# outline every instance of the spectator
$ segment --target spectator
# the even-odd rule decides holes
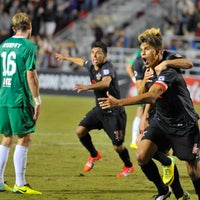
[[[52,39],[53,34],[55,33],[56,27],[56,18],[57,6],[55,1],[53,0],[47,0],[47,1],[44,6],[40,8],[43,13],[42,16],[42,23],[40,27],[40,34],[48,38],[48,39]]]
[[[188,20],[187,26],[187,30],[191,33],[192,33],[196,36],[200,36],[200,0],[196,0],[194,12],[191,14]]]
[[[91,27],[94,33],[94,40],[97,41],[102,41],[104,34],[102,28],[101,28],[99,24],[98,26],[98,24],[94,22]]]

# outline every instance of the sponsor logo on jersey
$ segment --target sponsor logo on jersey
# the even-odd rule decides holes
[[[3,81],[3,87],[11,87],[11,85],[12,79],[10,78],[4,78]]]

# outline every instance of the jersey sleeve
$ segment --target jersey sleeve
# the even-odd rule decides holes
[[[102,75],[102,77],[109,76],[111,76],[113,79],[115,76],[115,75],[113,67],[111,63],[110,62],[106,62],[102,67],[101,69]]]
[[[90,60],[85,60],[84,64],[84,68],[85,66],[88,70],[89,72],[92,65],[92,61]]]
[[[134,58],[131,58],[128,64],[131,65],[133,65],[135,60]]]
[[[160,74],[157,78],[157,79],[154,84],[156,84],[160,85],[163,89],[165,92],[168,88],[169,86],[170,88],[173,83],[177,78],[178,72],[179,74],[178,70],[171,68],[169,68],[167,69],[160,73]]]
[[[36,64],[37,50],[37,46],[33,44],[34,45],[28,46],[30,47],[26,49],[25,60],[25,65],[27,70],[31,70],[36,69]]]
[[[136,80],[143,80],[144,76],[145,68],[141,57],[137,57],[135,60],[133,68],[134,73]]]

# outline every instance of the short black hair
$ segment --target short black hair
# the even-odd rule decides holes
[[[103,42],[100,41],[96,41],[92,43],[91,48],[91,49],[97,47],[101,48],[104,53],[107,54],[107,45]]]

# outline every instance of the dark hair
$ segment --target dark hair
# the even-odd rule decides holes
[[[147,43],[151,45],[156,48],[161,48],[162,46],[162,35],[160,31],[160,29],[156,28],[150,28],[152,29],[148,29],[138,36],[138,41],[140,46],[143,43]]]
[[[107,54],[107,45],[105,43],[98,41],[96,41],[92,43],[91,48],[91,49],[97,47],[101,48],[104,53]]]

